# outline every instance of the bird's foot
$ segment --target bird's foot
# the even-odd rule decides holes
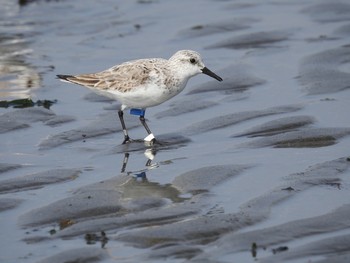
[[[151,146],[154,146],[159,145],[157,146],[164,145],[162,143],[157,140],[157,139],[154,138],[150,141],[146,141],[144,142]]]
[[[153,134],[154,133],[150,133],[145,139],[144,137],[144,141],[149,144],[152,145],[157,145],[155,144],[160,145],[162,144],[157,140],[156,139]]]
[[[154,133],[150,133],[147,137],[144,138],[144,141],[147,142],[151,143],[156,140],[155,139],[155,138],[153,134]]]
[[[126,144],[132,142],[132,138],[131,140],[129,136],[125,136],[124,140],[122,144]]]

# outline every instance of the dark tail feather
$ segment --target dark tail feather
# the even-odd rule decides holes
[[[71,75],[70,75],[57,75],[56,74],[57,78],[67,81],[71,81],[69,80],[75,77]]]

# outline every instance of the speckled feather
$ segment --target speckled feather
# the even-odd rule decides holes
[[[181,92],[185,87],[189,78],[200,73],[205,73],[221,81],[222,79],[210,71],[206,69],[210,74],[203,72],[204,66],[200,54],[194,51],[186,50],[182,50],[177,52],[168,60],[160,58],[134,60],[117,65],[98,73],[74,75],[57,75],[62,80],[81,85],[91,89],[97,93],[117,100],[122,103],[121,109],[130,108],[145,108],[158,105],[171,98]]]

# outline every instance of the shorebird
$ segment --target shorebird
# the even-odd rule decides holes
[[[130,109],[131,114],[138,115],[141,122],[149,135],[143,139],[154,144],[155,138],[145,120],[145,110],[149,107],[156,106],[170,99],[181,92],[185,87],[189,79],[194,76],[201,73],[205,74],[219,81],[223,79],[211,71],[205,66],[199,53],[191,50],[180,50],[173,55],[168,59],[156,58],[135,60],[116,65],[106,70],[97,73],[73,75],[56,75],[60,80],[84,86],[96,93],[111,98],[120,102],[121,106],[118,112],[124,135],[124,139],[123,144],[133,141],[129,137],[123,116],[124,109]]]

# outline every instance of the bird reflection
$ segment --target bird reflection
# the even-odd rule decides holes
[[[165,198],[174,202],[182,202],[188,198],[181,197],[181,192],[170,184],[163,185],[157,182],[148,181],[147,176],[147,172],[153,169],[157,168],[161,165],[169,164],[173,162],[170,160],[159,162],[153,162],[157,151],[153,148],[145,150],[144,154],[147,159],[143,169],[131,171],[127,169],[128,162],[130,157],[130,153],[126,152],[124,156],[122,164],[121,169],[122,174],[129,176],[129,179],[124,181],[120,187],[122,187],[122,198],[132,203],[137,206],[142,204],[142,206],[146,207],[150,205],[155,206],[163,205],[164,199]]]
[[[154,149],[147,149],[144,153],[147,159],[145,166],[148,168],[140,171],[140,174],[143,173],[145,174],[146,171],[152,168],[158,167],[157,166],[157,164],[152,164],[153,159],[154,159],[156,154],[156,150]],[[130,154],[127,151],[124,155],[123,163],[122,165],[121,172],[124,173],[126,169]],[[135,172],[127,172],[127,174],[129,174],[134,173],[136,176]]]

